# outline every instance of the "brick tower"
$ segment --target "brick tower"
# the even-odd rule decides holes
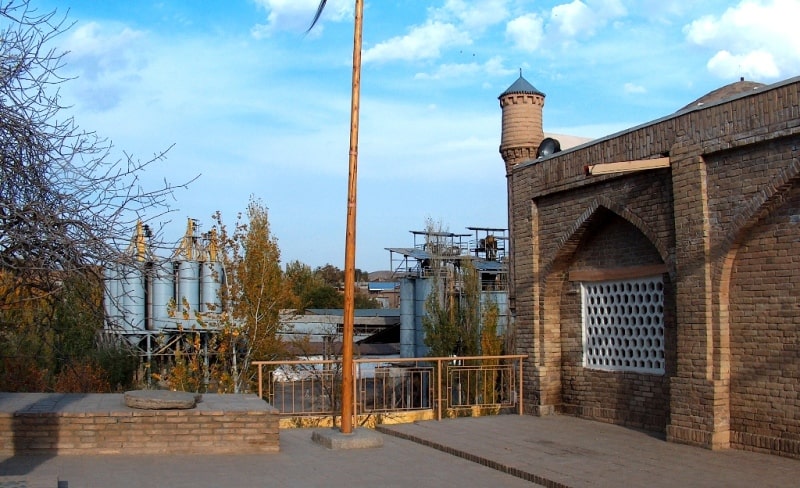
[[[499,150],[504,161],[507,179],[508,205],[508,224],[509,236],[508,249],[510,260],[508,271],[509,275],[509,283],[508,306],[513,319],[516,312],[515,274],[514,266],[515,240],[515,234],[512,203],[513,199],[513,179],[512,168],[517,164],[524,161],[535,159],[537,150],[544,138],[542,116],[545,94],[533,87],[528,81],[524,79],[520,69],[520,76],[513,84],[498,97],[502,111],[502,119],[501,142]]]
[[[545,94],[535,88],[520,73],[519,78],[506,90],[498,97],[502,111],[502,123],[501,142],[499,150],[506,166],[506,173],[509,174],[512,167],[518,163],[527,160],[535,159],[538,146],[544,138],[542,122],[542,116]]]

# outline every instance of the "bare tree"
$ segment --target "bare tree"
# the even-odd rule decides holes
[[[65,65],[64,53],[56,48],[58,37],[71,27],[66,18],[56,12],[40,13],[25,0],[0,0],[0,273],[14,275],[21,286],[34,287],[45,293],[53,292],[65,275],[96,274],[103,263],[121,260],[120,251],[136,221],[147,216],[151,221],[169,211],[168,201],[174,189],[189,184],[171,185],[165,181],[155,189],[143,189],[140,179],[144,170],[165,156],[166,151],[158,152],[144,162],[125,154],[121,158],[112,154],[112,144],[94,132],[81,130],[62,104],[58,89],[70,79],[59,74]],[[8,296],[1,296],[0,302],[9,305]]]

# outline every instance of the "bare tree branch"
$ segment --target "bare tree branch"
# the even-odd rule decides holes
[[[53,47],[57,37],[72,26],[55,12],[39,13],[25,0],[0,0],[0,272],[12,273],[27,285],[46,291],[56,288],[66,274],[97,274],[104,263],[121,260],[130,234],[137,220],[153,220],[170,211],[169,202],[176,188],[185,187],[189,182],[175,186],[167,182],[155,189],[144,188],[140,180],[142,173],[152,165],[164,159],[167,149],[143,161],[126,154],[120,159],[112,155],[113,144],[95,133],[80,129],[60,100],[59,87],[70,79],[58,74],[65,65],[64,54]]]

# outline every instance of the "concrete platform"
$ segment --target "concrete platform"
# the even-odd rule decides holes
[[[312,441],[333,450],[346,449],[354,449],[377,448],[383,446],[383,436],[376,431],[364,428],[356,428],[349,434],[343,434],[339,428],[317,429],[312,434]]]

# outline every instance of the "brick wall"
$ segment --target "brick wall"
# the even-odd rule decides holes
[[[513,301],[516,305],[517,352],[529,354],[524,395],[531,413],[542,414],[560,410],[582,416],[665,431],[669,440],[714,448],[734,446],[800,457],[800,374],[799,279],[800,206],[797,195],[800,176],[800,80],[795,78],[737,98],[673,115],[553,157],[516,164],[509,175],[509,216],[512,233]],[[666,373],[662,376],[587,370],[580,366],[580,299],[570,275],[585,269],[620,270],[645,266],[660,262],[665,272]],[[671,168],[590,177],[585,175],[585,165],[661,157],[669,155]]]
[[[669,384],[667,375],[629,372],[616,373],[583,367],[583,352],[580,282],[570,280],[564,285],[560,303],[562,366],[563,411],[583,417],[658,431],[665,431],[669,416]],[[663,264],[662,260],[647,238],[632,225],[609,210],[600,210],[597,214],[576,250],[571,262],[570,270],[629,268],[636,266]],[[674,349],[674,327],[665,327],[665,339],[672,343],[667,349]],[[674,362],[668,361],[666,365],[667,372],[674,371]],[[667,286],[668,293],[675,293]],[[664,322],[671,324],[669,318]]]
[[[773,444],[781,444],[784,450],[800,455],[800,331],[800,272],[800,187],[794,187],[787,195],[782,205],[755,226],[739,248],[732,272],[730,292],[731,355],[730,404],[731,428],[734,433],[733,443],[771,450]]]
[[[0,454],[7,455],[42,454],[210,454],[278,452],[279,448],[278,416],[263,402],[250,402],[250,408],[229,410],[233,395],[204,395],[203,409],[179,410],[136,410],[125,407],[121,395],[84,395],[67,408],[39,409],[24,408],[17,412],[5,410],[0,413]],[[119,407],[97,409],[101,397],[106,397],[101,404],[109,406],[108,397],[119,397]],[[217,397],[228,397],[219,402]]]

